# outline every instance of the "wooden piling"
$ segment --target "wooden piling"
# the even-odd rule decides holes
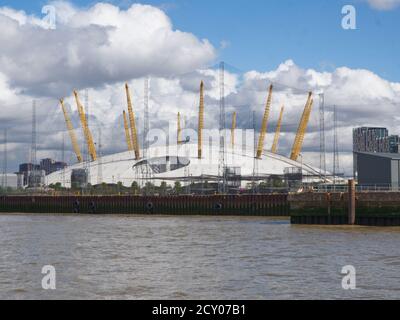
[[[356,219],[355,213],[356,211],[356,198],[355,181],[353,180],[349,180],[348,185],[348,224],[351,225],[355,225]]]

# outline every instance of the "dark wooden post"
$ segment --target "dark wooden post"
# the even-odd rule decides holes
[[[330,193],[326,193],[327,210],[328,216],[330,220],[331,212],[331,195]]]
[[[356,207],[356,198],[355,181],[353,180],[349,180],[348,185],[348,221],[349,225],[354,225],[356,221],[355,213]]]

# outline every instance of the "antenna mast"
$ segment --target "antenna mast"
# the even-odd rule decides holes
[[[333,108],[334,118],[334,150],[333,157],[334,155],[333,164],[333,176],[334,185],[336,185],[336,178],[339,173],[339,160],[338,141],[337,120],[337,109],[336,104]]]
[[[148,137],[150,124],[149,123],[149,104],[150,84],[150,78],[146,77],[144,81],[144,126],[143,139],[144,157],[146,158],[148,155],[148,150],[149,146]]]
[[[85,101],[85,105],[86,109],[85,114],[88,130],[90,130],[89,117],[90,119],[89,98],[89,90],[87,89],[85,89],[85,98],[84,96]],[[89,184],[90,182],[90,154],[89,156],[90,151],[88,145],[86,149],[86,155],[85,153],[86,158],[85,165],[85,169],[87,173],[88,181]]]
[[[149,145],[148,136],[150,128],[149,113],[149,107],[150,85],[150,79],[151,78],[147,77],[144,80],[144,116],[143,137],[143,156],[146,160],[149,156]],[[150,167],[145,168],[145,184],[152,181],[151,180],[151,176]]]
[[[99,154],[98,163],[98,171],[97,184],[100,185],[103,181],[103,177],[102,158],[102,130],[100,126],[99,125],[98,132],[98,150]]]
[[[224,80],[225,74],[225,66],[224,62],[221,62],[219,68],[219,76],[220,98],[220,119],[219,130],[220,136],[219,159],[219,175],[222,179],[222,183],[218,183],[218,193],[226,193],[226,174],[225,151],[225,130],[226,126],[225,119],[225,84]]]
[[[325,183],[326,179],[326,159],[325,138],[325,102],[324,93],[319,94],[319,102],[320,124],[320,172],[321,178],[322,176]]]

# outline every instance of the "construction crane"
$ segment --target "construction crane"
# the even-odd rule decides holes
[[[284,106],[282,106],[278,122],[277,127],[275,134],[275,135],[271,152],[275,154],[277,153],[278,146],[280,135],[282,123],[283,116],[284,110]]]
[[[91,157],[92,161],[96,161],[97,159],[97,155],[91,132],[88,125],[85,112],[78,95],[78,93],[75,89],[74,93],[75,99],[83,130],[86,141],[88,146],[88,150]]]
[[[132,144],[132,142],[129,130],[129,126],[127,116],[125,110],[123,112],[123,117],[125,133],[126,140],[129,152],[134,150]]]
[[[64,100],[60,98],[60,103],[64,116],[69,133],[73,148],[75,154],[79,163],[81,163],[83,160],[76,136],[72,123],[69,116],[64,104]]]
[[[234,149],[235,143],[235,132],[237,124],[237,114],[238,113],[234,112],[232,117],[232,121],[231,136],[231,141],[232,149]]]
[[[308,98],[305,106],[299,126],[297,132],[294,143],[292,148],[291,157],[290,155],[291,160],[297,161],[302,149],[303,145],[304,137],[306,132],[310,117],[313,105],[312,92],[309,92]]]
[[[138,141],[138,137],[137,133],[135,117],[134,115],[131,97],[128,84],[126,82],[125,86],[127,99],[128,109],[129,118],[130,124],[131,134],[132,146],[134,150],[135,154],[135,159],[138,160],[140,159],[140,147]]]
[[[259,159],[261,158],[263,152],[264,146],[265,137],[267,132],[267,128],[270,110],[271,106],[272,98],[273,85],[270,85],[269,90],[269,92],[265,108],[260,135],[259,138],[257,151],[256,158]]]
[[[202,142],[203,144],[202,137],[202,131],[204,128],[204,83],[205,82],[201,81],[200,88],[200,92],[199,111],[198,130],[198,159],[202,159]]]

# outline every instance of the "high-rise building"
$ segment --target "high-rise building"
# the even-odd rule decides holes
[[[47,159],[42,159],[40,162],[40,169],[45,171],[46,175],[48,175],[52,173],[63,169],[68,166],[67,165],[67,164],[63,162],[58,162],[50,158],[45,158]]]
[[[43,181],[45,175],[48,175],[54,172],[62,170],[67,167],[67,163],[56,161],[55,160],[48,158],[40,160],[40,165],[34,165],[30,163],[19,164],[19,171],[17,174],[22,178],[21,184],[24,186],[29,185],[33,185],[37,184],[39,185],[43,184],[42,179]]]
[[[42,159],[40,162],[40,168],[45,171],[46,175],[50,174],[52,172],[52,168],[55,162],[54,160],[50,158],[45,158],[47,159]]]
[[[389,136],[388,129],[384,128],[374,127],[361,127],[353,130],[353,152],[359,152],[382,153],[389,153]]]
[[[380,127],[361,127],[353,129],[353,173],[355,178],[358,179],[358,153],[389,153],[389,136],[388,129]]]
[[[400,153],[399,150],[400,140],[400,136],[398,135],[392,135],[388,137],[389,141],[389,149],[390,153]]]
[[[18,175],[19,173],[22,177],[22,183],[24,186],[29,184],[29,177],[31,172],[39,171],[40,170],[40,166],[38,165],[34,165],[31,163],[24,163],[19,165],[19,170]]]
[[[57,161],[53,164],[51,171],[51,173],[58,171],[60,171],[67,167],[67,164],[65,162],[61,162]]]

